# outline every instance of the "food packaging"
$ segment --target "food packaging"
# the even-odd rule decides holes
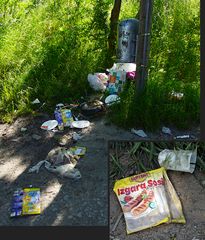
[[[15,191],[13,195],[11,207],[11,211],[10,216],[13,217],[29,215],[39,214],[41,213],[40,196],[40,188],[25,188],[23,189],[19,189]]]
[[[164,169],[163,167],[158,169],[139,174],[116,181],[113,189],[118,199],[124,214],[126,224],[127,234],[135,232],[158,225],[164,223],[176,222],[181,223],[185,223],[185,219],[182,211],[182,207],[179,199],[166,173],[165,167]]]

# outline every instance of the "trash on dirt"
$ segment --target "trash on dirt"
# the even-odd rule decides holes
[[[45,122],[41,125],[41,129],[47,130],[51,130],[58,126],[58,122],[55,120],[50,120]]]
[[[66,109],[62,108],[61,110],[63,125],[64,123],[64,127],[69,127],[71,126],[73,121],[74,121],[71,110],[70,109]]]
[[[183,98],[184,94],[179,92],[172,91],[170,94],[170,97],[173,99],[181,100]]]
[[[132,127],[131,132],[141,137],[145,137],[143,138],[147,137],[147,134],[142,130],[137,130],[133,128]]]
[[[109,95],[107,98],[106,96],[105,103],[108,107],[109,106],[115,103],[120,102],[120,97],[119,96],[115,94],[113,94]]]
[[[64,104],[60,104],[62,103],[56,105],[56,110],[55,108],[54,114],[55,118],[58,123],[58,128],[60,131],[64,130],[64,125],[62,117],[62,115],[61,110],[63,106],[64,108]]]
[[[37,97],[32,103],[33,104],[40,104],[41,103]]]
[[[60,131],[64,130],[64,127],[70,127],[72,122],[74,121],[74,119],[72,113],[70,109],[67,109],[65,105],[61,103],[59,103],[58,105],[57,103],[54,113],[55,118],[58,123],[58,128]]]
[[[82,103],[80,107],[81,107],[82,114],[86,116],[90,116],[101,112],[105,110],[104,105],[103,107],[103,102],[102,102],[98,100],[94,100],[92,101],[87,102],[83,103]]]
[[[73,155],[81,156],[85,155],[86,151],[86,149],[87,148],[83,147],[76,146],[74,147],[69,148],[69,152],[70,150]]]
[[[158,161],[160,165],[166,169],[171,170],[187,172],[193,173],[195,169],[197,154],[197,150],[192,151],[190,150],[173,150],[165,149],[159,153],[158,157]]]
[[[181,203],[172,184],[169,179],[166,172],[165,168],[161,168],[157,169],[136,175],[129,177],[116,181],[113,189],[120,203],[125,218],[126,224],[127,234],[135,232],[158,225],[164,223],[168,223],[172,222],[179,223],[186,223],[182,210]]]
[[[109,93],[111,94],[118,93],[122,92],[124,85],[127,79],[131,79],[131,80],[135,79],[136,71],[136,64],[134,63],[114,63],[113,67],[112,68],[107,70],[109,73],[109,79],[107,88]]]
[[[70,135],[63,135],[59,140],[59,144],[62,146],[64,146],[70,142],[71,142],[72,138],[73,137],[69,134]]]
[[[26,132],[27,130],[27,128],[22,127],[21,130],[21,132]]]
[[[75,155],[72,154],[72,151],[63,147],[58,147],[53,149],[48,153],[48,154],[45,160],[43,160],[39,162],[34,166],[30,168],[28,172],[31,173],[35,172],[38,173],[42,165],[44,164],[46,169],[51,172],[55,173],[62,177],[70,178],[75,179],[80,179],[81,175],[78,169],[75,168],[77,161],[79,158],[79,156]]]
[[[97,75],[89,74],[88,75],[88,81],[90,85],[90,87],[96,91],[105,91],[106,87],[103,82]]]
[[[25,188],[23,189],[19,189],[14,192],[12,201],[11,208],[10,217],[14,217],[21,216],[29,215],[40,214],[41,213],[40,196],[40,188]]]
[[[183,139],[190,138],[190,135],[180,135],[182,136],[177,136],[173,138],[175,139]]]
[[[78,121],[73,121],[72,123],[72,127],[76,128],[80,128],[80,129],[89,127],[90,126],[90,122],[86,120],[80,120]]]
[[[172,133],[170,129],[171,128],[164,127],[164,125],[162,128],[162,132],[169,135],[172,135]]]
[[[56,132],[62,131],[63,130],[55,129],[50,130],[55,133]]]
[[[75,132],[74,131],[72,137],[74,141],[78,141],[78,140],[82,139],[82,136],[79,134]]]
[[[32,138],[38,141],[39,140],[42,138],[40,135],[34,134],[33,133]]]

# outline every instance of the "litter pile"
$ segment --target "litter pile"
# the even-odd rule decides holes
[[[133,80],[135,79],[136,71],[136,64],[134,63],[114,63],[113,67],[111,69],[107,69],[108,74],[104,73],[100,73],[88,74],[88,81],[90,85],[90,87],[96,91],[106,92],[104,93],[109,96],[105,99],[105,104],[108,106],[115,102],[120,101],[120,99],[119,95],[122,91],[125,83],[128,80]]]
[[[86,147],[79,147],[75,146],[68,149],[64,147],[58,147],[51,150],[48,154],[45,160],[43,160],[39,162],[34,166],[29,169],[29,173],[38,173],[42,165],[44,164],[45,168],[50,172],[54,173],[62,177],[65,177],[75,179],[80,179],[81,177],[80,171],[77,169],[75,167],[80,157],[84,155],[86,151]]]
[[[114,191],[117,196],[121,206],[125,218],[127,231],[128,234],[135,232],[164,223],[186,223],[183,213],[181,203],[172,184],[171,184],[164,167],[158,169],[136,175],[123,179],[116,181],[114,188]]]
[[[63,147],[56,147],[51,150],[47,155],[46,159],[40,161],[35,165],[31,167],[28,171],[30,173],[38,173],[43,165],[48,171],[57,175],[58,176],[72,179],[77,180],[81,178],[81,172],[76,168],[77,162],[78,164],[80,158],[85,155],[86,151],[86,147],[76,146],[70,146],[69,148]],[[41,213],[40,200],[40,188],[20,188],[22,189],[17,189],[14,193],[11,206],[11,210],[10,217],[23,216],[28,215],[39,214]],[[81,129],[86,128],[90,126],[90,122],[86,120],[78,120],[72,113],[71,109],[67,108],[64,104],[61,103],[56,105],[56,110],[55,108],[54,115],[55,119],[49,120],[43,123],[40,127],[43,130],[47,131],[49,135],[53,132],[63,132],[67,126],[67,128],[74,128]],[[74,140],[71,142],[75,143],[83,137],[78,133],[73,131],[70,133],[65,135],[60,139],[59,144],[62,146],[67,145],[68,140]],[[41,139],[41,136],[33,133],[32,138],[39,140]],[[41,102],[37,99],[31,104],[38,104]],[[26,132],[28,128],[21,128],[21,132]]]

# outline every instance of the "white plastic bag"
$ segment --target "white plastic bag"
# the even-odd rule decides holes
[[[88,74],[88,81],[90,85],[90,87],[94,89],[96,91],[105,91],[106,87],[101,80],[102,79],[99,79],[96,75]]]
[[[193,173],[195,168],[197,154],[197,150],[193,151],[187,150],[172,150],[166,149],[162,151],[161,151],[158,156],[158,161],[161,167],[163,167],[166,169],[178,171],[188,172]]]

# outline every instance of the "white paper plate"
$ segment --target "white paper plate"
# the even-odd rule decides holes
[[[116,102],[120,101],[120,97],[117,95],[115,94],[111,94],[113,95],[109,95],[105,100],[105,103],[108,105],[110,105]]]
[[[72,127],[77,128],[85,128],[90,126],[90,122],[85,120],[80,120],[78,121],[73,121],[72,123]]]
[[[58,122],[55,120],[50,120],[45,122],[41,125],[41,129],[47,130],[51,130],[55,128],[56,126],[57,128]]]

